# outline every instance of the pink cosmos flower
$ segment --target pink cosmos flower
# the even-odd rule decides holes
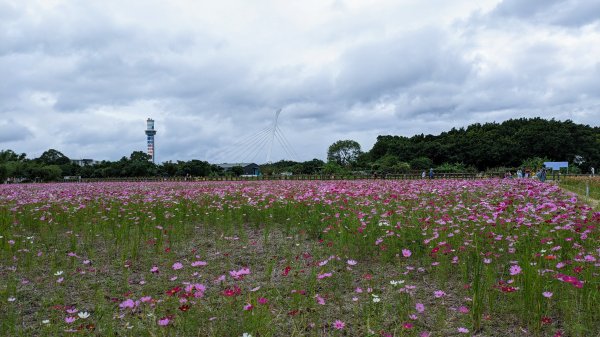
[[[419,337],[430,337],[431,335],[431,333],[427,331],[422,331],[421,333],[420,331]]]
[[[347,264],[351,266],[353,266],[357,264],[357,261],[350,259],[348,261],[347,259]]]
[[[462,306],[458,308],[458,311],[461,313],[465,314],[469,312],[469,308],[465,307],[466,306]]]
[[[542,293],[543,296],[547,298],[551,298],[553,295],[553,293],[548,291],[546,291]]]
[[[326,304],[325,299],[318,294],[314,297],[316,297],[317,303],[321,305],[325,305]]]
[[[408,249],[402,249],[402,253],[404,257],[410,257],[412,254],[412,252]]]
[[[517,265],[512,265],[509,271],[512,276],[520,274],[522,271],[521,267]]]
[[[250,269],[245,267],[238,270],[233,270],[228,273],[235,279],[243,279],[244,276],[250,274]]]
[[[463,327],[460,327],[456,330],[460,333],[469,333],[469,330],[468,329]]]
[[[436,290],[434,293],[434,297],[437,298],[441,298],[445,296],[447,294],[444,291],[440,290]]]
[[[163,317],[165,318],[159,319],[158,324],[160,326],[165,326],[169,324],[170,323],[170,319],[167,317]]]
[[[249,303],[245,305],[244,305],[243,309],[246,311],[249,311],[253,309],[255,307],[251,304]]]
[[[153,273],[158,273],[159,271],[158,267],[157,266],[153,266],[150,271]]]
[[[323,274],[318,274],[317,277],[319,279],[327,278],[332,276],[332,273],[321,273]]]
[[[258,299],[258,303],[263,305],[268,303],[268,299],[263,297],[259,297]]]
[[[340,320],[336,320],[333,325],[335,329],[340,330],[344,329],[345,325],[345,323],[344,322]]]
[[[135,307],[135,303],[132,299],[128,299],[119,304],[120,309],[133,308]]]
[[[74,322],[76,319],[76,317],[70,316],[69,316],[65,318],[65,322],[69,324]]]
[[[191,265],[192,267],[205,266],[207,265],[207,262],[203,261],[195,261],[191,263]]]
[[[420,303],[416,303],[415,307],[417,311],[417,312],[422,313],[425,311],[425,307],[424,304]]]
[[[178,270],[183,268],[183,264],[179,262],[177,262],[173,264],[172,269],[174,270]]]

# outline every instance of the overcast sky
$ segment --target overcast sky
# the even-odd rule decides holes
[[[265,129],[272,126],[275,110],[282,108],[278,126],[294,151],[285,151],[275,137],[272,160],[325,158],[328,146],[338,139],[355,139],[367,152],[380,135],[438,134],[451,128],[521,117],[553,118],[600,126],[600,1],[594,0],[286,0],[221,0],[217,1],[189,0],[0,0],[0,149],[9,149],[35,157],[51,147],[70,157],[116,160],[136,150],[145,150],[145,119],[150,117],[156,120],[156,153],[158,161],[199,159],[217,162],[251,161],[265,163],[270,137]]]

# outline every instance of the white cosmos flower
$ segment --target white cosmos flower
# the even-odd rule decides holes
[[[90,315],[90,313],[86,312],[79,312],[78,315],[80,318],[85,319],[89,317]]]
[[[50,320],[46,319],[41,322],[44,324],[49,324],[50,322]]]
[[[62,269],[61,271],[58,271],[54,273],[55,276],[59,276],[63,274],[63,273]]]

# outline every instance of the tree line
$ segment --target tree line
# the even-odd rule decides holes
[[[522,118],[498,123],[472,124],[465,128],[455,128],[437,135],[416,135],[411,137],[384,135],[378,137],[372,149],[366,152],[362,151],[359,143],[352,140],[339,140],[329,146],[326,161],[315,159],[303,162],[283,161],[261,165],[261,173],[265,175],[292,174],[395,174],[434,169],[439,172],[476,172],[490,170],[539,169],[544,161],[569,161],[570,173],[589,172],[590,167],[600,167],[600,127],[592,127],[567,121],[546,120],[539,118],[528,119]],[[146,153],[136,150],[128,157],[123,157],[117,161],[103,161],[90,165],[81,166],[72,162],[67,156],[55,149],[48,149],[39,158],[29,159],[25,153],[19,154],[11,150],[0,150],[0,182],[10,178],[17,181],[55,181],[67,176],[79,176],[85,178],[145,177],[154,176],[168,177],[187,176],[203,177],[244,174],[240,166],[226,171],[217,165],[200,160],[179,161],[154,164]]]

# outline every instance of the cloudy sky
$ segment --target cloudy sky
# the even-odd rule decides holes
[[[502,121],[511,118],[539,116],[598,126],[600,121],[600,3],[596,0],[278,0],[193,0],[0,0],[0,149],[11,149],[35,157],[52,147],[71,157],[115,160],[136,150],[145,150],[145,118],[152,117],[156,122],[157,161],[199,159],[214,162],[251,161],[260,163],[266,160],[270,129],[276,109],[282,108],[278,126],[292,149],[287,151],[275,139],[272,160],[325,158],[328,145],[339,139],[355,139],[368,151],[380,134],[402,135],[431,134],[477,122]]]

